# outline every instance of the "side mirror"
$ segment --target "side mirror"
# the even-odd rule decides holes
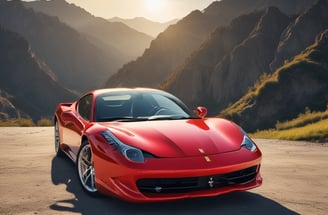
[[[205,117],[207,114],[207,108],[205,107],[197,107],[195,111],[194,109],[194,113],[201,118],[205,118]]]

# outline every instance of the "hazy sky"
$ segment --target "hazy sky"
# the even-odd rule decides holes
[[[85,9],[94,15],[106,18],[111,18],[117,16],[122,18],[126,18],[143,17],[156,21],[168,21],[175,18],[181,18],[185,16],[195,9],[203,10],[215,0],[65,0],[75,4]]]

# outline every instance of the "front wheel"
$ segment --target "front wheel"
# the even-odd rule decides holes
[[[77,171],[80,181],[81,184],[83,188],[88,194],[94,195],[98,194],[95,182],[95,173],[92,154],[91,147],[88,141],[84,141],[80,148],[77,158]]]

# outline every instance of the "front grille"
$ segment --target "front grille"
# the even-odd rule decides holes
[[[185,193],[195,191],[205,190],[210,189],[220,188],[233,185],[239,185],[244,184],[250,182],[254,180],[257,174],[257,166],[253,166],[245,169],[229,173],[209,176],[194,177],[184,178],[155,178],[139,179],[137,182],[137,186],[140,191],[145,194],[160,193]]]

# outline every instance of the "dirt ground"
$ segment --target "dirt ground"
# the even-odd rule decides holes
[[[212,198],[191,199],[159,203],[135,204],[125,202],[109,197],[94,198],[86,195],[79,186],[73,163],[66,158],[54,158],[53,128],[49,127],[17,128],[0,128],[0,214],[78,214],[111,214],[138,214],[143,215],[166,214],[210,215],[241,214],[262,214],[271,215],[284,214],[288,215],[301,214],[328,214],[328,143],[324,144],[273,140],[255,139],[263,153],[262,172],[264,183],[261,187],[246,192],[237,192]]]

